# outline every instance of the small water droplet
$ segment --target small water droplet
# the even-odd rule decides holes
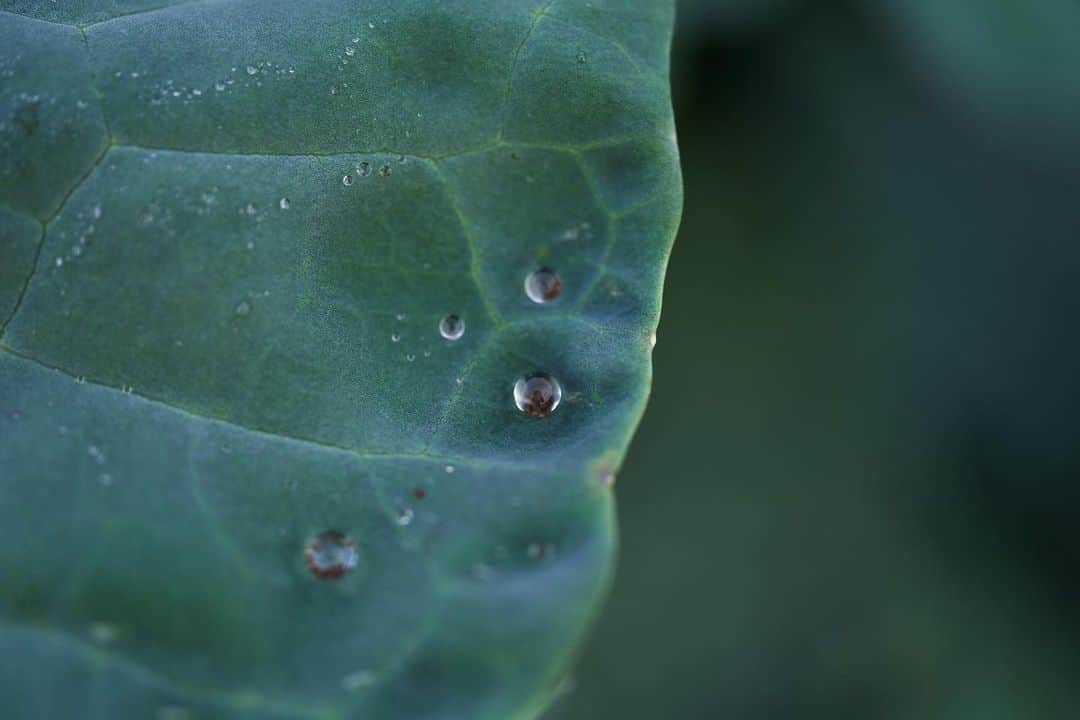
[[[385,164],[380,167],[379,172],[381,176],[385,177],[389,177],[392,173],[392,169],[389,164]]]
[[[545,373],[535,373],[530,376],[518,379],[514,387],[514,400],[519,410],[531,417],[544,417],[554,412],[559,406],[562,396],[561,386],[555,378]]]
[[[417,357],[413,354],[407,354],[405,359],[409,362],[414,362],[416,358]]]
[[[584,64],[588,62],[588,58],[586,52],[582,50],[578,52],[577,59],[579,64]]]
[[[88,448],[88,453],[94,460],[97,464],[101,465],[106,462],[106,457],[103,451],[98,447],[94,445],[90,445]]]
[[[95,205],[91,211],[92,216],[95,220],[102,218],[102,210],[100,205]]]
[[[285,210],[290,208],[291,204],[290,200],[286,197],[282,197],[279,201],[279,205],[280,209]]]
[[[356,169],[358,176],[365,177],[369,176],[371,173],[370,163],[363,161],[357,164]]]
[[[354,56],[356,51],[354,47],[350,46],[346,46],[345,51],[346,55],[351,56],[349,57]]]
[[[221,92],[225,91],[226,87],[226,83],[219,81],[215,83],[215,89],[217,92]]]
[[[63,258],[58,256],[55,260],[55,267],[59,268],[63,266],[64,262]]]
[[[360,42],[360,38],[358,37],[353,37],[352,39],[352,43],[354,44],[358,44]]]
[[[463,335],[465,331],[465,324],[463,320],[457,316],[452,314],[448,314],[441,319],[439,325],[439,331],[443,338],[453,341],[460,339]]]
[[[407,526],[411,524],[414,518],[414,511],[410,508],[403,508],[398,510],[397,519],[400,526]]]
[[[252,65],[248,65],[247,67],[246,65],[246,71],[248,75],[254,75],[257,73],[257,69],[253,66]]]
[[[347,174],[342,177],[342,181],[343,185],[347,186],[351,185],[353,181],[351,175]]]
[[[335,530],[321,532],[305,546],[304,554],[307,565],[315,577],[325,580],[335,580],[340,578],[356,566],[358,558],[355,542],[343,532]]]
[[[340,86],[336,84],[331,86],[330,90],[330,94],[333,95],[338,95],[340,92]]]
[[[529,274],[525,279],[524,288],[529,299],[538,304],[548,303],[556,299],[560,294],[562,290],[561,280],[555,271],[547,268],[541,268]]]
[[[375,26],[374,22],[369,21],[368,24],[369,29],[374,29],[375,27]]]
[[[248,301],[244,300],[237,304],[235,308],[235,314],[242,317],[249,315],[252,309],[251,305]]]
[[[456,469],[454,465],[453,465],[447,464],[444,469],[447,474],[452,474],[454,473]]]
[[[407,319],[407,315],[404,313],[397,313],[395,317],[399,321],[403,321]]]
[[[401,338],[400,334],[394,332],[391,336],[391,341],[395,343],[400,342]]]

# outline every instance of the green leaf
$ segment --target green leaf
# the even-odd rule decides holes
[[[528,718],[547,705],[607,587],[615,542],[610,484],[645,404],[664,267],[678,220],[681,192],[666,73],[673,10],[667,1],[372,2],[267,0],[1,0],[0,22],[0,494],[0,697],[12,718]],[[356,565],[338,580],[320,580],[304,565],[307,543],[329,529],[348,534],[355,545]],[[557,378],[563,403],[546,418],[528,417],[514,406],[514,381],[539,371]],[[563,291],[550,304],[531,303],[523,289],[526,275],[544,266],[558,271]],[[438,324],[449,313],[465,321],[461,339],[443,339]]]

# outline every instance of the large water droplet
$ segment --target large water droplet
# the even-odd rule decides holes
[[[342,181],[343,185],[347,186],[351,185],[353,181],[351,175],[347,174],[342,177]]]
[[[461,338],[465,331],[465,324],[463,320],[457,316],[452,314],[448,314],[441,319],[439,325],[439,331],[443,338],[453,341]]]
[[[335,530],[329,530],[321,533],[310,541],[304,551],[305,559],[310,570],[317,578],[325,580],[334,580],[340,578],[356,566],[358,557],[355,542],[345,533]]]
[[[524,285],[525,291],[530,300],[539,304],[549,303],[557,298],[562,290],[562,283],[557,273],[551,269],[542,268],[531,273],[526,277]]]
[[[561,402],[562,392],[561,386],[555,378],[545,373],[535,373],[531,375],[517,380],[514,387],[514,399],[518,409],[531,417],[544,417],[554,412]]]

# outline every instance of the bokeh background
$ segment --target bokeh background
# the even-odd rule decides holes
[[[555,716],[561,720],[860,718],[978,719],[1080,717],[1080,340],[1080,3],[1070,0],[714,0],[681,3],[672,73],[686,190],[685,212],[668,273],[651,404],[617,484],[622,543],[615,587]]]

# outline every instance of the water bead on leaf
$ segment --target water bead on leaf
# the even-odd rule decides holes
[[[562,290],[562,283],[557,273],[553,270],[546,268],[541,268],[531,273],[526,277],[524,285],[525,292],[529,299],[538,304],[545,304],[553,301],[559,296]]]
[[[531,417],[544,417],[553,413],[559,406],[562,396],[561,386],[555,378],[545,373],[535,373],[517,380],[514,387],[514,397],[515,403],[519,410]]]
[[[460,339],[463,335],[465,331],[465,323],[457,315],[449,314],[440,319],[439,330],[443,338],[453,341]]]
[[[311,540],[306,547],[304,552],[306,563],[315,577],[324,580],[335,580],[340,578],[356,566],[358,558],[355,542],[345,533],[335,530],[329,530],[321,533]]]

